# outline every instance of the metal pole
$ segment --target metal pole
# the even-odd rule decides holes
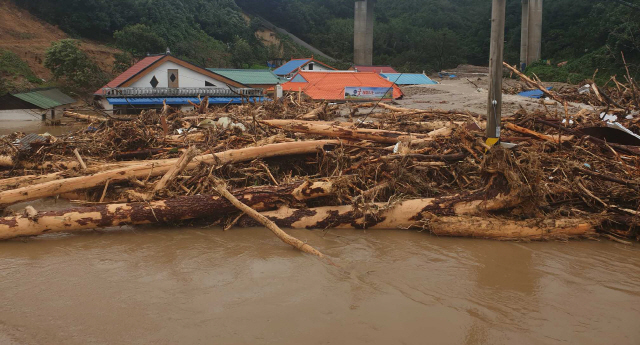
[[[492,23],[489,67],[490,65],[490,80],[488,101],[487,114],[487,125],[486,129],[487,143],[490,147],[497,143],[500,137],[501,110],[502,106],[502,87],[503,69],[502,65],[503,61],[506,6],[506,0],[493,0],[492,7]]]

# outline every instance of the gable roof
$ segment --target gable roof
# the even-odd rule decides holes
[[[63,93],[59,89],[53,88],[49,89],[34,90],[30,92],[14,94],[11,95],[13,96],[34,105],[39,108],[44,109],[48,109],[57,107],[77,102],[72,98]]]
[[[383,78],[375,72],[364,72],[358,73],[343,71],[333,71],[329,72],[317,71],[299,71],[294,77],[295,82],[290,82],[283,84],[283,90],[292,91],[303,90],[305,94],[314,99],[321,100],[344,100],[344,95],[345,87],[382,87],[393,88],[393,98],[400,98],[403,94],[397,85]],[[305,80],[308,82],[297,82],[300,80]]]
[[[438,83],[432,80],[424,74],[397,73],[385,73],[380,75],[393,83],[400,85],[413,85],[434,84]]]
[[[389,66],[369,66],[359,65],[355,65],[350,68],[350,70],[356,70],[359,72],[373,72],[381,74],[382,73],[398,73],[393,67]]]
[[[193,71],[197,72],[232,86],[246,88],[247,86],[243,84],[188,62],[170,55],[158,55],[146,57],[115,78],[100,89],[95,92],[96,96],[102,94],[102,89],[107,88],[125,87],[129,86],[150,72],[156,67],[165,62],[170,61],[182,66]]]
[[[327,68],[335,70],[336,69],[313,58],[306,58],[304,59],[293,59],[280,67],[273,71],[276,75],[281,76],[289,75],[299,69],[311,62],[317,63],[322,65]]]
[[[210,71],[240,83],[250,85],[274,85],[280,83],[280,79],[269,69],[234,69],[212,68],[206,68]]]
[[[164,57],[164,55],[160,55],[156,56],[149,56],[142,59],[111,81],[102,88],[114,88],[119,86],[137,74],[144,70],[152,64]]]

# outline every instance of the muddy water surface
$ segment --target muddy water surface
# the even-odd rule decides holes
[[[61,120],[64,125],[60,126],[47,126],[45,122],[41,120],[41,114],[36,111],[28,110],[14,110],[12,111],[4,110],[0,112],[0,135],[10,134],[14,132],[19,132],[43,134],[43,133],[47,132],[55,136],[66,133],[73,130],[85,127],[88,125],[81,122],[71,121],[69,119],[63,118],[61,112],[56,116],[56,120]]]
[[[640,250],[610,242],[514,243],[432,237],[424,233],[405,231],[290,231],[331,256],[343,268],[337,269],[287,247],[264,228],[236,229],[224,232],[216,228],[188,228],[182,229],[140,228],[68,235],[51,235],[23,241],[0,242],[0,344],[257,344],[427,344],[640,344]]]

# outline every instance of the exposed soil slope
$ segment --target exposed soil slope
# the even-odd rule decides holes
[[[0,49],[8,50],[16,54],[27,63],[36,76],[46,80],[50,79],[51,73],[43,66],[46,50],[54,41],[69,37],[59,29],[37,18],[26,11],[19,8],[7,0],[0,0]],[[110,73],[113,65],[113,54],[119,50],[82,39],[81,48],[105,71]]]

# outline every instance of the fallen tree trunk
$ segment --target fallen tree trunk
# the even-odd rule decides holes
[[[392,144],[401,141],[424,140],[431,140],[436,137],[450,135],[451,130],[446,128],[441,129],[434,133],[422,134],[408,134],[404,132],[370,129],[352,128],[339,126],[329,122],[287,120],[263,120],[262,123],[274,127],[290,131],[346,139],[350,139],[369,140],[384,143],[388,143]]]
[[[40,212],[32,214],[0,218],[0,239],[8,239],[17,237],[38,235],[48,233],[77,231],[81,230],[126,225],[175,222],[182,220],[221,216],[234,211],[235,207],[223,197],[216,195],[194,195],[158,201],[102,205],[93,207],[74,208],[65,210]],[[232,193],[244,203],[258,210],[265,210],[274,209],[284,202],[299,201],[330,195],[334,190],[332,182],[299,182],[276,187],[253,187],[237,190]]]
[[[15,165],[11,156],[4,155],[0,155],[0,167],[9,168],[13,167]]]
[[[6,191],[0,192],[0,208],[16,203],[52,196],[59,194],[103,185],[108,180],[115,183],[127,180],[133,177],[138,178],[144,178],[163,175],[177,163],[178,158],[143,162],[136,165],[130,165],[85,176],[56,180]],[[316,141],[306,141],[276,144],[227,151],[195,157],[186,169],[196,168],[200,163],[215,164],[224,164],[278,156],[313,153],[327,145],[338,144],[338,142],[329,140],[320,140]]]
[[[292,227],[321,228],[369,228],[373,227],[382,228],[397,228],[421,222],[440,216],[472,216],[482,214],[489,211],[495,211],[515,207],[523,200],[515,193],[499,194],[487,200],[487,192],[480,192],[460,194],[443,197],[407,200],[389,207],[387,203],[373,203],[369,209],[382,210],[379,214],[371,213],[366,214],[355,209],[351,205],[319,207],[311,209],[292,209],[285,207],[267,214],[268,217],[279,225],[277,219],[286,219],[292,222]]]
[[[476,217],[470,216],[447,216],[441,217],[433,216],[428,219],[416,220],[421,216],[410,200],[396,205],[375,216],[366,217],[360,212],[355,212],[351,206],[322,207],[307,209],[292,209],[285,207],[275,211],[264,212],[261,214],[282,227],[301,229],[325,229],[329,228],[340,229],[425,229],[438,236],[467,237],[500,240],[547,240],[592,237],[596,235],[595,228],[597,223],[580,219],[534,219],[519,221],[504,219]],[[238,223],[242,226],[251,226],[255,225],[244,215]]]
[[[108,120],[107,118],[92,115],[88,115],[76,113],[68,111],[64,111],[63,116],[66,117],[73,118],[77,120],[82,120],[90,122],[104,122]]]
[[[179,159],[174,166],[173,165],[170,169],[153,188],[153,194],[163,189],[170,183],[174,180],[176,176],[182,172],[196,155],[198,152],[194,147],[190,147]]]

